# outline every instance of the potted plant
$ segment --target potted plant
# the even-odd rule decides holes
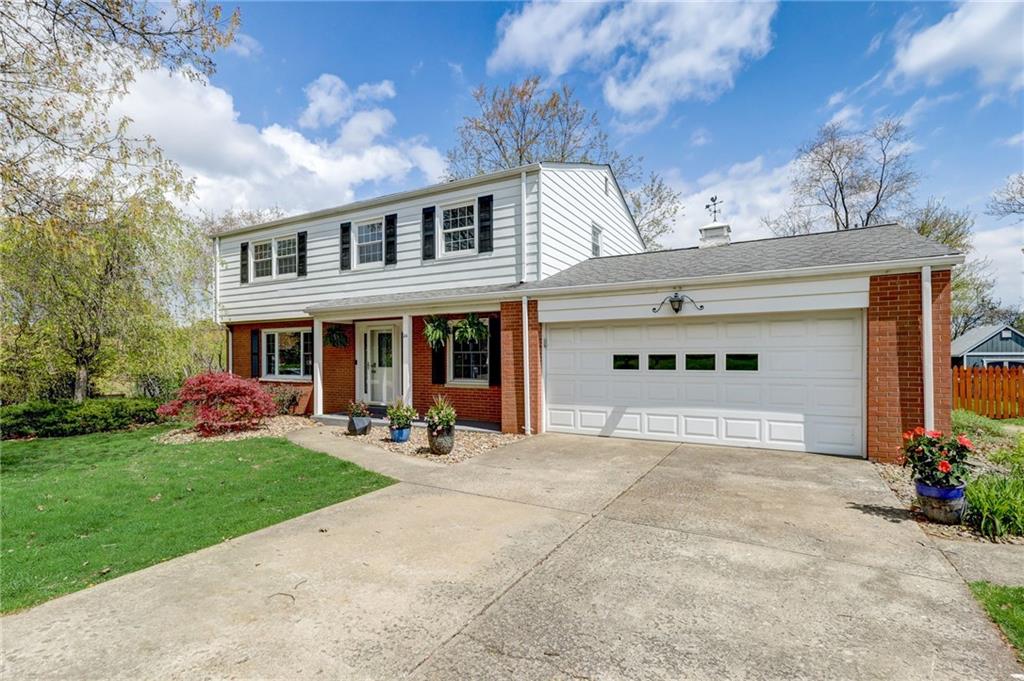
[[[432,315],[425,318],[423,333],[424,337],[430,347],[435,350],[439,350],[443,348],[451,331],[450,323],[446,317],[439,315]]]
[[[432,405],[425,414],[430,452],[436,455],[445,455],[451,452],[454,446],[456,412],[453,406],[447,398],[441,395],[436,395]]]
[[[361,435],[369,433],[372,425],[370,410],[367,404],[361,401],[351,401],[348,406],[348,433],[351,435]]]
[[[397,443],[408,442],[411,431],[411,422],[419,416],[415,409],[410,405],[406,405],[401,400],[397,400],[387,407],[386,413],[389,420],[389,425],[391,440]]]
[[[964,436],[945,436],[940,432],[919,427],[904,433],[903,454],[905,458],[904,465],[911,467],[918,497],[918,504],[925,516],[936,522],[951,524],[959,523],[964,507],[964,491],[969,472],[966,458],[973,449],[971,441]]]

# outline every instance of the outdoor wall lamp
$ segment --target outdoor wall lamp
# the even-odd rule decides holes
[[[704,306],[695,302],[689,295],[682,294],[677,291],[663,299],[660,304],[652,309],[652,313],[658,313],[667,301],[675,314],[680,313],[685,303],[689,302],[698,310],[703,310]]]

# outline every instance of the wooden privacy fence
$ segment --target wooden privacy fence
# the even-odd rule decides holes
[[[954,367],[952,371],[953,395],[953,409],[965,409],[994,419],[1024,417],[1024,368],[988,367]]]

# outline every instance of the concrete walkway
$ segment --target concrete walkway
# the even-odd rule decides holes
[[[294,433],[293,440],[403,480],[394,486],[53,601],[2,620],[5,679],[325,678],[336,679],[542,679],[602,678],[699,679],[929,679],[943,677],[1008,680],[1023,672],[948,560],[917,527],[866,462],[819,456],[553,435],[532,438],[448,468],[335,438],[325,427]]]

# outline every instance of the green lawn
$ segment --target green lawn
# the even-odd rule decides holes
[[[278,437],[181,445],[163,445],[150,440],[167,426],[124,432],[1,443],[0,448],[0,520],[2,524],[2,553],[0,579],[0,612],[20,609],[392,484],[393,480],[329,456],[304,449]]]
[[[1016,649],[1019,658],[1024,662],[1024,587],[1011,587],[994,585],[987,582],[974,582],[969,585],[976,598],[982,603],[989,615],[1000,627],[1006,636]]]

